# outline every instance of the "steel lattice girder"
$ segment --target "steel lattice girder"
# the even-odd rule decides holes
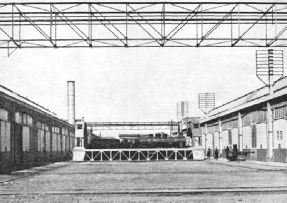
[[[87,126],[88,128],[92,128],[96,130],[159,130],[159,129],[163,130],[167,130],[171,128],[178,128],[179,124],[178,122],[87,122]]]
[[[238,3],[230,2],[131,2],[39,2],[32,3],[0,3],[0,48],[10,49],[25,48],[62,48],[85,47],[287,47],[287,3],[275,2],[242,2]]]

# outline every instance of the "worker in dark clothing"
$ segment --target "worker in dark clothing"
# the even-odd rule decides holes
[[[229,147],[227,146],[225,150],[226,155],[226,159],[228,159],[229,151]]]
[[[214,154],[214,158],[217,159],[218,159],[218,149],[216,147]]]
[[[208,148],[207,153],[207,158],[210,159],[211,152],[210,148]]]

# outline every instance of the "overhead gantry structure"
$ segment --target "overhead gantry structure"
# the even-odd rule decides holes
[[[287,2],[205,2],[79,2],[28,2],[26,3],[0,3],[0,48],[7,48],[11,50],[22,48],[64,48],[87,47],[287,47]]]
[[[177,131],[179,127],[179,123],[177,122],[171,121],[169,122],[87,122],[87,125],[88,129],[91,128],[94,130],[166,130]]]

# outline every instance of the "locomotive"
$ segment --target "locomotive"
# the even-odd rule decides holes
[[[121,134],[119,135],[119,139],[112,138],[106,139],[108,138],[101,138],[97,136],[94,136],[94,137],[85,148],[92,149],[106,149],[129,148],[184,148],[191,147],[191,138],[189,137],[180,136],[174,137],[169,137],[167,134],[163,133],[156,133],[155,135],[151,134]]]

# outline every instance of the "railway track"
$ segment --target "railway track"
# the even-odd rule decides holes
[[[0,190],[0,196],[6,196],[17,195],[15,196],[28,195],[34,196],[41,195],[141,195],[145,196],[152,195],[173,196],[184,195],[189,195],[212,194],[231,194],[238,193],[245,194],[243,193],[254,194],[267,193],[269,194],[274,193],[287,194],[287,187],[247,187],[213,188],[197,188],[179,189],[175,188],[163,189],[157,188],[159,189],[145,190],[147,189],[127,190],[119,190],[105,191],[101,190],[81,189],[74,189],[64,190],[50,191],[28,192],[23,191],[21,192],[15,192]]]

